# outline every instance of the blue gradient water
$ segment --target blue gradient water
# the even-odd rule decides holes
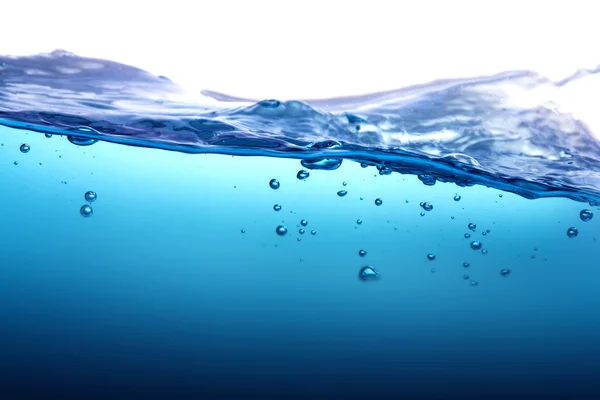
[[[599,215],[585,222],[579,216],[584,208],[599,214],[598,143],[590,130],[569,115],[528,109],[505,109],[472,100],[526,77],[528,91],[550,83],[529,73],[508,73],[494,77],[430,85],[360,98],[297,102],[252,102],[212,94],[184,100],[174,84],[135,69],[99,60],[86,60],[62,52],[38,57],[0,59],[0,219],[0,312],[1,388],[8,398],[159,398],[163,399],[278,398],[597,398],[600,366],[598,272]],[[359,270],[369,264],[377,270],[379,279],[360,279]],[[105,75],[80,76],[73,65],[95,67]],[[79,209],[89,203],[94,212],[84,219]],[[471,241],[480,241],[487,254],[471,249]],[[91,204],[83,197],[90,190],[98,194]],[[570,227],[578,228],[577,237],[566,236]],[[278,225],[287,227],[287,235],[276,234]],[[300,169],[310,172],[306,179],[297,178]],[[271,178],[279,180],[279,189],[270,188]]]

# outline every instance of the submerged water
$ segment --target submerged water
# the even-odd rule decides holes
[[[0,57],[0,181],[2,185],[0,247],[0,341],[3,391],[17,398],[311,398],[453,397],[593,398],[597,388],[595,371],[600,368],[598,270],[599,141],[585,124],[547,100],[547,95],[597,71],[583,71],[557,84],[529,72],[509,72],[492,77],[438,82],[396,91],[352,98],[308,101],[251,101],[209,92],[189,94],[165,78],[110,61],[84,59],[65,52],[22,58]]]

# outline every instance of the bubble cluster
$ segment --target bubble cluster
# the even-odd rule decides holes
[[[272,189],[276,190],[280,188],[280,182],[276,179],[271,179],[269,183],[269,185]]]

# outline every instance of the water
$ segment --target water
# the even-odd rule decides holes
[[[169,399],[195,391],[211,398],[245,398],[248,392],[285,398],[293,387],[312,398],[331,398],[331,393],[350,393],[368,398],[388,393],[441,395],[512,394],[517,384],[531,393],[575,393],[595,387],[594,368],[600,368],[598,270],[600,226],[592,215],[600,198],[599,147],[593,133],[572,117],[541,105],[519,108],[498,93],[518,91],[519,96],[568,85],[569,80],[556,85],[532,73],[511,72],[492,77],[445,82],[355,98],[312,101],[242,101],[215,94],[185,95],[171,82],[128,66],[56,52],[50,55],[0,59],[0,176],[2,187],[0,273],[0,334],[5,386],[31,393],[59,393],[65,381],[80,398],[91,398],[88,392],[113,394],[128,390]],[[40,376],[38,385],[19,386]]]

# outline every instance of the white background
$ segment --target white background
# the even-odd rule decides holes
[[[137,66],[157,74],[164,75],[189,88],[207,89],[256,98],[313,98],[355,94],[390,89],[446,77],[466,77],[515,69],[532,69],[554,78],[563,77],[582,67],[593,67],[600,63],[598,12],[594,1],[405,1],[259,1],[138,1],[24,0],[16,1],[3,1],[0,19],[0,55],[23,55],[62,49],[86,56],[110,59]]]

